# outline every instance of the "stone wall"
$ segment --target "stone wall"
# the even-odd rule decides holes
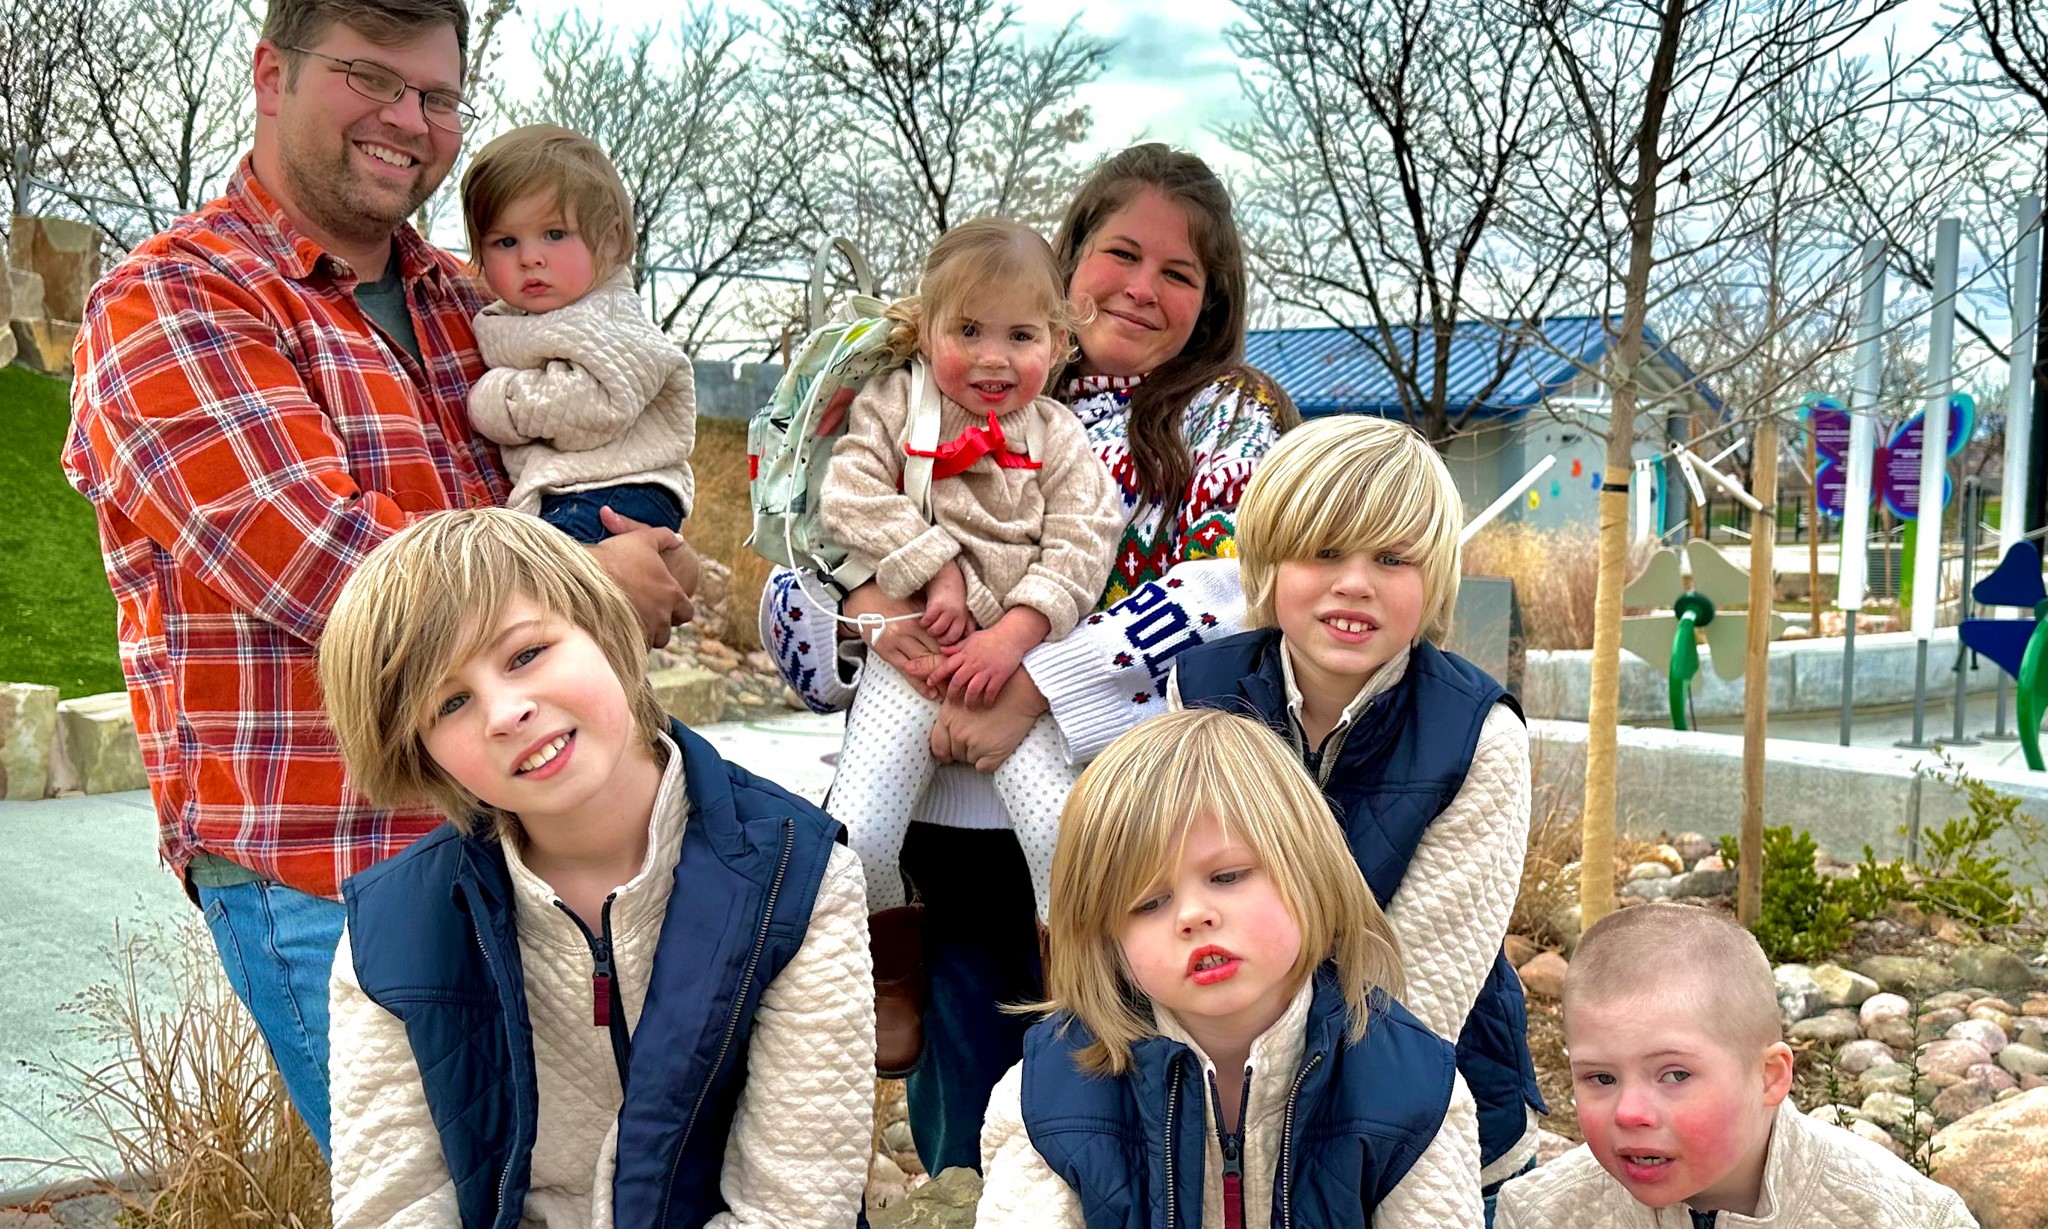
[[[0,339],[0,361],[10,361],[51,375],[67,377],[72,373],[72,352],[87,295],[100,274],[100,237],[96,227],[62,218],[14,215],[9,236],[8,275],[0,289],[0,315],[10,323],[7,335]]]

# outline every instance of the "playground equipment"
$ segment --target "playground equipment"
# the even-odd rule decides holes
[[[1750,610],[1750,574],[1707,542],[1695,540],[1686,544],[1686,558],[1691,567],[1692,587],[1686,589],[1676,549],[1658,550],[1642,574],[1623,590],[1624,607],[1667,606],[1671,613],[1624,618],[1621,639],[1624,648],[1652,665],[1668,662],[1669,703],[1674,730],[1690,730],[1685,701],[1700,665],[1699,642],[1703,635],[1717,675],[1730,681],[1743,677]],[[1771,640],[1779,637],[1787,623],[1774,610],[1768,613]]]
[[[2048,593],[2042,574],[2042,557],[2037,542],[2022,539],[2008,549],[1997,568],[1974,586],[1973,595],[1979,603],[1989,606],[2017,607],[2032,613],[2032,619],[1965,619],[1958,630],[1964,645],[1990,659],[2014,679],[2019,738],[2029,769],[2044,772],[2039,730],[2048,701],[2042,676],[2043,656],[2048,653]]]

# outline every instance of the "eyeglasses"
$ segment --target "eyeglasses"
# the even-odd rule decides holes
[[[410,84],[392,70],[373,61],[344,59],[298,47],[280,47],[281,50],[315,57],[339,66],[344,72],[348,86],[362,97],[384,104],[397,103],[410,90],[420,95],[424,117],[428,123],[449,133],[458,134],[480,117],[467,105],[460,94],[450,90],[426,89]]]

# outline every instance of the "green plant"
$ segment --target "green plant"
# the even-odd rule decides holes
[[[1959,763],[1944,756],[1940,767],[1926,772],[1929,777],[1963,792],[1969,813],[1922,834],[1923,853],[1915,863],[1880,862],[1867,844],[1854,877],[1837,885],[1836,897],[1857,919],[1877,916],[1893,902],[1906,902],[1980,927],[2017,925],[2038,904],[2034,886],[2016,884],[2006,856],[1992,847],[2008,831],[2022,848],[2035,849],[2043,835],[2043,825],[2020,810],[2021,799],[1997,790],[1966,772]]]
[[[1817,846],[1809,833],[1786,826],[1764,829],[1760,915],[1750,928],[1770,960],[1809,962],[1822,959],[1846,946],[1849,940],[1851,917],[1848,909],[1831,893],[1831,885],[1816,872]],[[1735,836],[1723,837],[1722,848],[1730,866],[1739,865],[1739,849]]]

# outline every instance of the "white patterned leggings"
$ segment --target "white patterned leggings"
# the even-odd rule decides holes
[[[848,829],[850,845],[861,857],[866,876],[868,909],[873,912],[905,904],[906,896],[899,864],[910,817],[938,767],[929,749],[929,737],[941,706],[925,698],[894,668],[871,653],[847,720],[845,739],[827,804],[830,814]],[[1055,721],[1045,714],[993,775],[993,785],[1002,800],[1030,868],[1040,920],[1047,916],[1051,871],[1060,814],[1078,773],[1068,766]]]

